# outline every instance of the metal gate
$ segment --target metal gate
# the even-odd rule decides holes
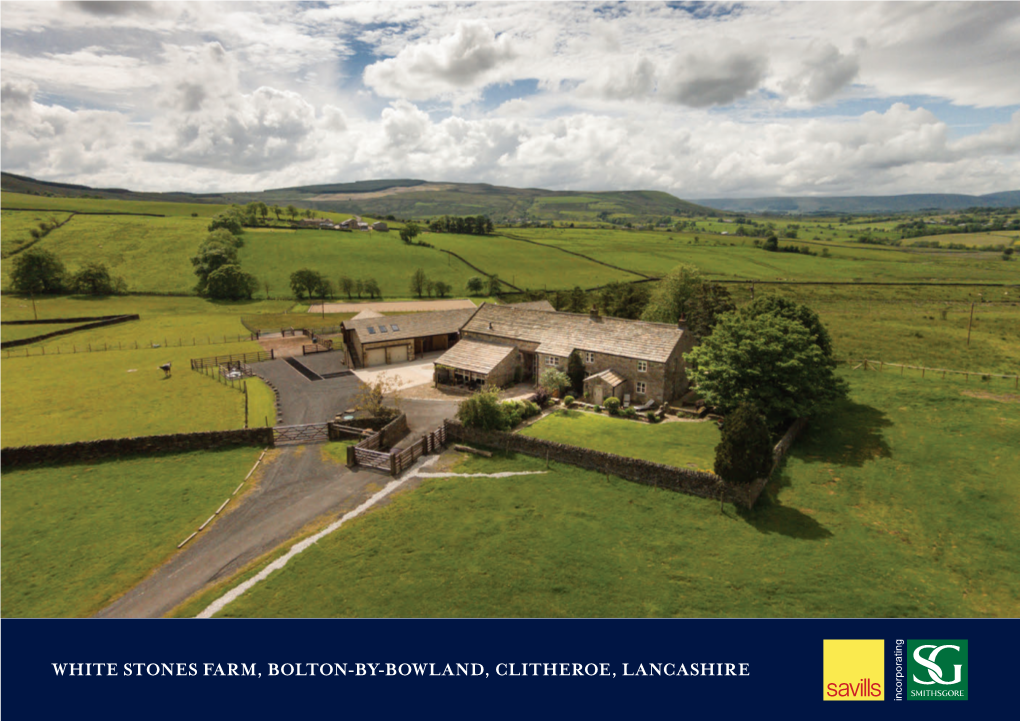
[[[328,423],[318,423],[301,425],[279,426],[274,426],[274,445],[282,445],[324,442],[329,442]]]

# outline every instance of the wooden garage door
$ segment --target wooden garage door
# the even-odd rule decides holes
[[[396,363],[405,362],[408,360],[407,345],[392,346],[388,349],[390,353],[390,363]]]
[[[384,348],[378,348],[376,349],[370,349],[366,351],[365,363],[366,367],[370,367],[374,366],[383,365],[386,363],[386,353]]]

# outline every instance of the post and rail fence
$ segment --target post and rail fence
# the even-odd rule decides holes
[[[945,380],[948,375],[963,375],[968,382],[971,376],[975,376],[986,382],[994,378],[1013,380],[1014,389],[1020,389],[1020,374],[1001,374],[976,371],[966,371],[937,368],[864,359],[849,359],[836,360],[841,364],[847,364],[851,370],[858,370],[883,372],[887,369],[899,368],[899,375],[904,375],[905,370],[920,371],[922,378],[929,377],[940,377]]]

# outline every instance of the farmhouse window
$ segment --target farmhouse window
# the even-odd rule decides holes
[[[636,382],[636,392],[639,394],[646,394],[646,382]]]
[[[585,362],[590,364],[595,362],[595,354],[592,352],[585,352]]]
[[[638,371],[641,372],[646,372],[647,370],[647,362],[645,361],[641,361],[639,360],[637,365],[638,367]]]
[[[559,362],[558,358],[553,356],[547,356],[547,366],[558,366]]]

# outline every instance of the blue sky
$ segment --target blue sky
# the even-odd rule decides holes
[[[1020,3],[444,3],[408,2],[284,3],[54,3],[2,2],[2,169],[51,180],[151,190],[242,190],[387,177],[404,177],[562,189],[658,189],[686,198],[708,197],[935,192],[986,193],[1020,187]]]

